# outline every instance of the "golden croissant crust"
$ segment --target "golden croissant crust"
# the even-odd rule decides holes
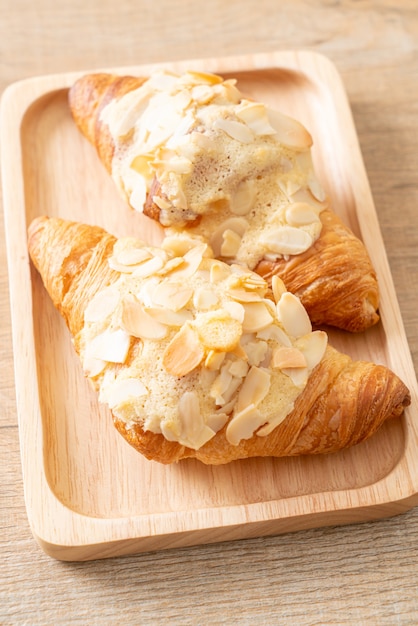
[[[332,326],[358,333],[378,322],[379,293],[376,275],[364,245],[333,212],[314,172],[310,152],[312,138],[299,122],[243,98],[232,80],[222,81],[221,77],[191,72],[177,79],[170,73],[155,76],[150,79],[106,74],[87,75],[78,80],[70,90],[69,101],[72,114],[79,129],[97,149],[100,158],[131,206],[160,222],[168,230],[185,229],[209,241],[217,258],[247,265],[269,280],[276,273],[284,280],[289,290],[298,295],[315,324]],[[174,95],[172,99],[163,97],[167,79]],[[149,100],[156,92],[159,100]],[[220,112],[212,113],[216,104]]]
[[[55,218],[36,218],[29,227],[29,253],[54,303],[66,320],[85,371],[99,391],[99,399],[110,404],[115,426],[125,439],[147,458],[168,464],[190,456],[210,465],[256,456],[285,456],[334,452],[368,439],[387,419],[399,417],[410,401],[409,391],[399,378],[385,366],[355,361],[326,344],[325,332],[312,330],[305,312],[294,295],[287,293],[282,281],[273,280],[273,295],[258,274],[213,260],[207,247],[183,236],[173,237],[162,249],[153,249],[134,238],[117,239],[102,229]]]

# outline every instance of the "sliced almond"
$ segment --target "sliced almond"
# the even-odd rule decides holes
[[[150,259],[135,267],[133,274],[136,277],[141,278],[145,278],[151,276],[161,269],[164,265],[164,262],[162,258],[158,256],[155,256],[150,258]]]
[[[146,201],[147,195],[147,183],[146,179],[138,175],[135,180],[135,184],[129,196],[129,203],[131,207],[140,213],[143,212]]]
[[[243,408],[252,405],[257,407],[269,392],[271,376],[269,372],[256,366],[252,366],[249,371],[243,383],[238,396],[237,406],[237,410],[242,410]]]
[[[178,270],[183,263],[184,263],[184,259],[180,257],[176,257],[167,261],[160,270],[156,271],[155,274],[158,275],[165,276],[170,274],[176,270]]]
[[[220,251],[221,257],[232,258],[236,256],[239,250],[241,243],[241,236],[234,231],[230,229],[226,229],[223,234],[223,241],[221,245]]]
[[[221,282],[230,276],[231,271],[229,266],[222,262],[221,261],[213,260],[210,265],[210,281],[213,285]]]
[[[312,146],[312,137],[306,129],[300,122],[277,111],[267,108],[267,113],[269,122],[276,132],[278,141],[288,147],[305,150]]]
[[[206,369],[213,371],[219,370],[220,369],[225,358],[225,352],[219,352],[214,350],[210,350],[205,360],[204,364]]]
[[[189,70],[184,77],[189,77],[194,82],[198,84],[203,82],[211,85],[222,83],[223,79],[219,76],[215,74],[196,71]]]
[[[313,173],[309,178],[308,183],[309,190],[310,190],[314,197],[320,202],[324,202],[326,199],[326,194],[319,181]]]
[[[233,217],[222,222],[214,232],[210,240],[210,244],[213,250],[215,256],[221,256],[221,250],[224,243],[224,233],[229,230],[235,232],[241,239],[248,227],[248,222],[245,218],[241,217]]]
[[[256,195],[256,191],[255,182],[252,180],[247,180],[242,182],[241,183],[231,198],[230,207],[231,213],[237,216],[243,216],[248,214],[254,206]]]
[[[292,201],[297,202],[305,203],[312,206],[318,213],[326,207],[327,203],[326,199],[322,201],[317,200],[311,192],[306,188],[299,187],[297,190],[291,194]]]
[[[155,305],[167,308],[173,311],[178,311],[186,306],[193,296],[193,288],[178,282],[170,282],[164,281],[159,284],[152,293],[152,300]]]
[[[244,332],[258,332],[272,323],[273,317],[269,310],[264,302],[250,302],[242,305],[245,312],[242,327]]]
[[[256,135],[273,135],[277,132],[275,128],[273,128],[269,121],[265,107],[263,104],[254,102],[247,101],[244,106],[237,111],[237,116],[247,125],[253,130]]]
[[[184,254],[183,258],[184,262],[179,268],[174,270],[171,274],[173,276],[177,279],[185,280],[193,276],[198,269],[206,252],[208,248],[206,244],[199,244],[189,250]]]
[[[318,215],[313,206],[306,203],[296,202],[291,204],[285,213],[286,220],[290,226],[300,226],[307,225],[313,223],[320,222]]]
[[[297,339],[294,344],[303,354],[306,360],[308,369],[311,370],[322,360],[328,343],[328,335],[323,331],[314,331]]]
[[[153,256],[152,253],[148,250],[144,248],[131,247],[120,251],[116,256],[117,263],[128,266],[138,265],[154,257]]]
[[[206,423],[208,427],[212,429],[215,433],[220,431],[224,426],[227,422],[229,418],[228,414],[224,412],[214,413],[206,417]]]
[[[265,418],[255,405],[252,404],[247,406],[233,416],[226,429],[226,437],[231,445],[238,445],[241,440],[246,440],[251,438],[256,430],[266,422]]]
[[[189,323],[186,323],[171,340],[164,352],[162,361],[165,369],[170,375],[181,377],[194,370],[201,362],[205,355],[205,351],[199,339],[197,332],[193,329]]]
[[[245,144],[251,143],[254,139],[254,133],[247,125],[237,121],[230,119],[217,118],[212,126],[216,129],[220,129],[233,139]]]
[[[139,378],[127,378],[125,379],[121,379],[116,381],[105,390],[105,397],[106,401],[110,408],[113,409],[125,402],[130,401],[134,398],[137,398],[148,394],[148,390]]]
[[[296,368],[302,368],[307,367],[307,362],[305,357],[301,351],[294,347],[279,346],[274,348],[272,353],[271,366],[273,369]]]
[[[300,337],[306,335],[312,331],[312,326],[308,315],[300,300],[294,295],[286,291],[281,297],[277,305],[277,313],[279,321],[283,324],[285,332],[294,337]]]
[[[283,329],[276,324],[270,324],[265,328],[257,332],[257,339],[263,339],[267,341],[273,341],[279,344],[289,347],[293,344],[292,343],[289,337]]]
[[[169,309],[161,307],[144,307],[145,312],[158,322],[166,326],[176,327],[180,327],[188,321],[192,321],[193,315],[189,310],[183,309],[176,311]]]
[[[272,285],[272,290],[274,299],[276,303],[278,302],[280,298],[287,290],[283,280],[276,275],[273,275],[271,283]]]
[[[238,378],[242,378],[246,376],[249,368],[247,363],[244,361],[240,359],[236,359],[228,364],[228,370],[233,376]]]
[[[219,299],[216,293],[211,289],[202,286],[196,289],[193,295],[193,304],[197,310],[206,310],[214,307],[219,304]]]
[[[260,242],[271,252],[283,255],[296,255],[306,251],[310,248],[313,242],[311,235],[302,229],[291,226],[281,226],[264,233],[260,238]]]
[[[245,344],[245,350],[247,357],[249,365],[258,367],[264,360],[268,352],[268,344],[264,341],[257,340],[259,341],[249,342]]]
[[[114,286],[110,286],[96,293],[85,309],[84,318],[86,322],[94,322],[103,320],[114,312],[120,300],[120,291]]]
[[[261,296],[257,292],[253,291],[249,291],[241,288],[234,289],[227,289],[226,292],[229,297],[238,302],[244,303],[247,302],[258,302],[261,300]]]
[[[121,329],[111,330],[109,329],[93,338],[88,347],[89,356],[95,359],[108,362],[117,363],[124,363],[126,359],[129,350],[131,339],[130,335],[125,330]]]
[[[166,336],[168,331],[167,326],[159,322],[152,316],[148,314],[142,304],[137,301],[125,301],[123,303],[121,315],[121,323],[125,331],[131,335],[138,338],[156,340],[162,339]]]

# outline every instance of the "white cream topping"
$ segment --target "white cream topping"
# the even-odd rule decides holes
[[[321,331],[313,331],[303,306],[295,296],[287,292],[281,280],[275,276],[272,287],[275,300],[269,299],[267,284],[260,276],[235,264],[229,265],[213,258],[210,248],[199,238],[178,234],[165,239],[162,248],[154,248],[132,238],[118,239],[108,265],[120,272],[116,282],[96,293],[85,310],[85,325],[81,333],[80,346],[84,370],[98,388],[100,401],[107,403],[117,417],[125,421],[129,428],[138,423],[145,430],[163,434],[165,438],[197,450],[226,425],[226,437],[233,446],[255,434],[265,437],[288,415],[307,381],[310,373],[322,358],[327,344],[327,334]]]
[[[151,76],[142,86],[111,102],[102,110],[101,119],[107,124],[115,144],[112,173],[117,184],[126,194],[133,208],[142,212],[148,193],[160,210],[160,223],[168,229],[190,228],[192,233],[202,236],[213,246],[216,255],[228,262],[244,263],[252,269],[264,257],[272,259],[301,253],[309,248],[321,232],[320,212],[325,206],[325,195],[315,175],[310,150],[312,138],[299,122],[261,104],[244,98],[237,88],[234,80],[224,80],[216,75],[188,72],[182,75],[161,71]],[[225,222],[234,217],[240,218],[241,224],[238,229],[226,227]],[[155,190],[154,181],[158,180],[159,190]]]

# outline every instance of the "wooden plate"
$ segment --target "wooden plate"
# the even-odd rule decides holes
[[[287,532],[322,525],[344,524],[401,513],[418,503],[417,428],[417,383],[374,207],[346,95],[335,68],[324,57],[307,52],[280,52],[272,54],[181,62],[165,65],[176,70],[199,69],[236,77],[242,91],[300,119],[313,134],[315,167],[336,211],[365,242],[377,271],[381,288],[381,324],[358,337],[333,331],[331,343],[355,357],[388,364],[410,387],[413,401],[403,419],[386,425],[373,439],[348,451],[329,456],[280,459],[256,459],[209,468],[191,460],[167,467],[143,459],[116,433],[107,410],[100,406],[83,376],[64,323],[52,305],[27,257],[26,228],[35,216],[43,214],[99,224],[118,236],[135,232],[152,240],[159,235],[157,226],[126,208],[90,145],[76,130],[67,105],[67,90],[79,74],[47,76],[15,83],[6,90],[1,107],[2,168],[10,282],[17,397],[25,494],[29,520],[35,538],[47,553],[62,560],[81,560]],[[112,69],[118,73],[147,74],[156,66]]]

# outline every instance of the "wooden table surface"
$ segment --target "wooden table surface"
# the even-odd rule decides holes
[[[32,538],[25,511],[16,413],[4,225],[0,222],[0,324],[1,356],[0,397],[0,521],[1,527],[0,624],[319,624],[418,624],[418,507],[396,518],[351,526],[301,531],[291,534],[80,563],[63,563],[46,556]],[[377,210],[414,364],[418,370],[418,165],[417,135],[418,117],[418,6],[415,0],[280,0],[158,0],[119,0],[55,1],[0,0],[0,91],[13,82],[31,76],[151,62],[294,49],[314,50],[328,56],[339,69],[347,90]]]

